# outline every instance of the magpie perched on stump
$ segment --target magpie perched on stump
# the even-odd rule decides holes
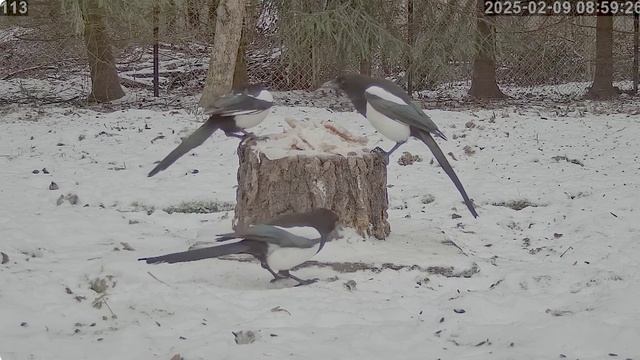
[[[432,135],[446,140],[445,136],[438,128],[431,118],[412,102],[410,98],[403,89],[391,81],[384,79],[376,79],[356,73],[345,73],[322,85],[322,87],[338,89],[346,93],[357,111],[368,119],[372,126],[383,135],[396,143],[389,151],[385,151],[378,147],[374,151],[382,152],[386,159],[412,136],[420,140],[427,145],[442,168],[452,181],[462,196],[467,207],[474,217],[479,217],[462,184],[442,151],[437,144]]]
[[[222,130],[226,136],[243,138],[254,135],[245,130],[259,124],[267,117],[273,104],[272,94],[260,85],[251,85],[215,99],[204,108],[204,114],[209,115],[209,119],[162,160],[149,172],[148,177],[152,177],[159,172],[166,169],[186,153],[200,145],[218,129]]]

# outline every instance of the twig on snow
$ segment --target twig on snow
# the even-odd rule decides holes
[[[149,271],[146,272],[152,277],[152,278],[161,283],[169,287],[170,287],[172,286],[167,283],[163,281],[158,278],[153,274]]]

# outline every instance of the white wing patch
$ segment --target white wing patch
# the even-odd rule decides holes
[[[248,95],[250,96],[260,100],[271,102],[273,102],[273,98],[271,93],[269,91],[265,90],[261,90],[256,96]]]
[[[314,227],[304,226],[293,227],[289,227],[273,226],[286,231],[294,235],[311,239],[317,239],[321,237],[321,235],[318,230],[317,231]]]
[[[408,105],[405,101],[389,92],[378,86],[372,86],[368,88],[367,88],[365,92],[369,94],[377,96],[385,100],[393,102],[397,104],[406,105]]]
[[[227,116],[235,116],[244,115],[255,114],[256,112],[256,110],[237,110],[235,111],[223,112],[222,115]]]

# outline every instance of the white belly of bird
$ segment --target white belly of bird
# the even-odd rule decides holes
[[[406,141],[410,135],[410,127],[400,122],[394,120],[375,110],[370,104],[367,104],[366,111],[366,116],[374,128],[380,132],[384,136],[393,141],[398,142]]]
[[[316,254],[319,244],[310,248],[302,248],[280,247],[272,245],[269,245],[268,252],[266,259],[270,268],[276,272],[283,270],[288,270],[309,260]]]
[[[320,239],[321,235],[319,231],[315,228],[310,226],[296,226],[292,227],[276,226],[274,224],[274,227],[284,230],[294,235],[311,239]]]
[[[241,115],[236,115],[235,120],[236,124],[239,128],[246,129],[256,126],[262,122],[267,116],[270,110],[268,109],[255,114]]]

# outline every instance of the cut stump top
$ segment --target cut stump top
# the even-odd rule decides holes
[[[234,227],[241,228],[268,220],[276,216],[292,212],[301,212],[320,207],[331,209],[339,216],[341,224],[355,229],[359,234],[373,236],[380,239],[386,238],[390,231],[387,215],[388,201],[386,186],[387,169],[383,157],[366,149],[367,139],[355,136],[331,122],[315,123],[286,120],[291,128],[285,132],[244,141],[238,147],[239,160],[237,198],[234,221]]]

